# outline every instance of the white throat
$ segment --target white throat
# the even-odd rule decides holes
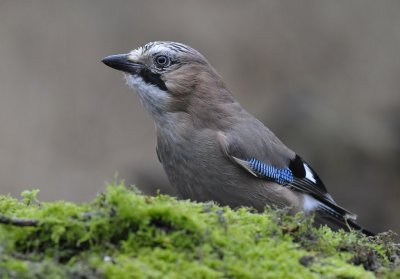
[[[126,83],[130,87],[136,91],[142,104],[145,108],[152,116],[156,121],[162,121],[162,117],[166,117],[162,114],[168,111],[168,105],[171,101],[171,97],[168,92],[161,90],[156,86],[151,84],[146,83],[141,77],[129,74],[125,74]]]
[[[125,74],[126,81],[129,86],[136,91],[142,104],[153,118],[157,129],[161,135],[167,139],[177,142],[181,140],[184,132],[184,125],[185,119],[182,115],[167,111],[172,98],[168,92],[159,89],[157,86],[146,83],[141,77],[128,74]]]

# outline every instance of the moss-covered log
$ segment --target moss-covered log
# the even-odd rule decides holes
[[[332,232],[327,226],[317,229],[312,226],[310,218],[299,215],[291,218],[281,210],[267,209],[262,215],[245,208],[235,210],[210,203],[197,203],[177,200],[167,196],[150,197],[139,194],[121,184],[111,185],[91,203],[79,205],[66,202],[39,203],[35,191],[27,191],[20,200],[5,196],[0,196],[0,230],[0,278],[321,278],[373,278],[377,277],[400,278],[400,247],[393,242],[391,233],[385,233],[373,238],[368,238],[358,233]]]

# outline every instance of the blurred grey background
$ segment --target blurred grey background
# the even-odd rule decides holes
[[[1,0],[0,9],[0,193],[16,196],[24,189],[40,188],[40,200],[88,201],[105,188],[105,181],[112,181],[116,172],[129,184],[135,184],[147,193],[154,193],[160,187],[162,192],[172,194],[155,153],[155,134],[152,120],[140,105],[136,96],[124,83],[122,74],[103,65],[100,61],[104,56],[126,52],[150,41],[168,40],[186,43],[202,52],[219,72],[244,107],[270,127],[286,144],[308,160],[321,176],[331,193],[340,204],[359,214],[360,223],[376,231],[391,229],[400,231],[400,96],[400,2],[392,1],[121,1],[88,1],[76,0],[23,1]]]

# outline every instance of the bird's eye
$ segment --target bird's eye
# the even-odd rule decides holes
[[[169,66],[170,62],[169,56],[168,58],[166,55],[160,55],[155,58],[155,63],[156,61],[157,66],[164,67],[165,67]]]

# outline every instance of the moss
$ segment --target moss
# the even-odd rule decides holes
[[[377,277],[398,278],[400,274],[400,246],[394,242],[392,233],[385,233],[373,238],[368,238],[358,233],[333,232],[328,227],[314,228],[310,218],[300,215],[290,217],[282,210],[268,209],[262,214],[253,213],[250,209],[243,208],[235,210],[210,203],[199,203],[177,200],[167,196],[150,197],[139,194],[121,184],[111,185],[91,203],[79,205],[65,202],[40,203],[36,197],[37,191],[24,191],[22,201],[8,196],[0,196],[0,215],[15,219],[20,218],[38,221],[24,227],[8,224],[0,224],[0,273],[3,278],[185,278],[340,278],[373,278]]]

